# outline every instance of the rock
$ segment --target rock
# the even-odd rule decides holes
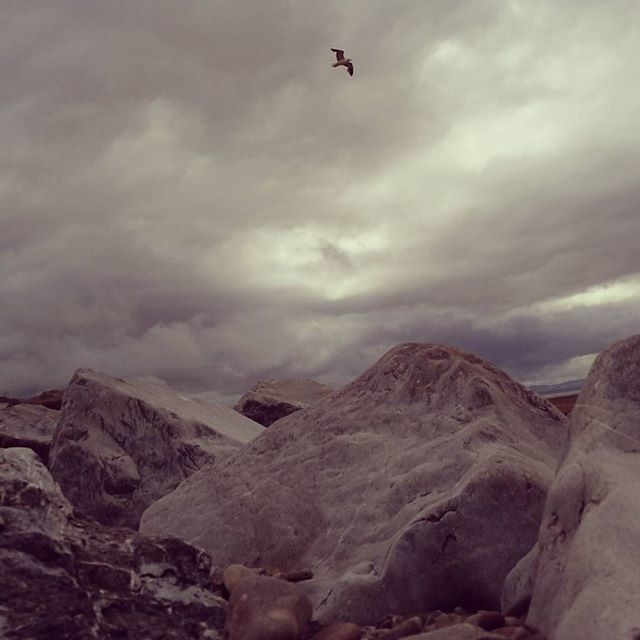
[[[422,618],[418,616],[414,616],[407,619],[395,626],[389,631],[385,633],[381,637],[382,640],[397,640],[420,633],[423,630],[424,622]]]
[[[85,516],[76,513],[35,453],[27,448],[0,449],[0,584],[0,636],[13,640],[88,639],[104,640],[130,638],[189,640],[221,638],[227,603],[206,589],[209,580],[210,560],[207,554],[177,539],[144,537],[130,530],[106,527]]]
[[[532,600],[527,621],[549,637],[564,640],[619,640],[640,637],[640,609],[637,596],[640,590],[640,466],[640,334],[612,345],[598,356],[581,391],[570,420],[571,443],[548,495],[537,544],[539,555]]]
[[[185,478],[205,465],[234,451],[263,430],[259,425],[239,415],[230,408],[211,404],[179,395],[165,386],[144,381],[128,381],[88,370],[78,370],[65,393],[65,401],[51,451],[51,472],[73,505],[105,524],[136,528],[141,514],[149,504],[172,490]]]
[[[225,629],[228,640],[300,640],[311,620],[312,608],[310,601],[296,586],[283,580],[266,576],[249,575],[236,581],[234,574]]]
[[[30,398],[24,402],[28,404],[36,405],[40,405],[53,410],[61,410],[65,391],[64,389],[48,389]]]
[[[258,382],[253,388],[242,396],[233,409],[267,428],[274,422],[296,411],[308,408],[330,393],[332,388],[312,380],[304,379],[272,379]]]
[[[234,456],[194,474],[142,514],[141,531],[177,535],[208,550],[219,565],[242,561],[252,566],[274,565],[285,571],[302,566],[313,567],[314,578],[299,584],[312,599],[318,621],[324,624],[346,620],[366,625],[387,614],[451,608],[457,605],[497,610],[504,577],[535,542],[546,493],[567,440],[566,418],[552,406],[485,361],[450,347],[410,344],[394,348],[355,381],[310,407],[280,420]]]
[[[475,625],[487,631],[491,631],[505,625],[505,619],[503,615],[496,611],[486,611],[482,610],[468,617],[465,622]]]
[[[358,624],[348,623],[335,623],[326,627],[317,633],[312,638],[312,640],[360,640],[363,630]]]
[[[539,548],[536,546],[520,560],[506,577],[501,596],[501,609],[505,614],[519,616],[524,615],[528,612],[533,592],[537,564],[539,553]]]
[[[223,582],[228,593],[232,593],[234,587],[242,579],[256,575],[252,570],[242,565],[236,564],[232,564],[226,568],[223,574]]]
[[[48,462],[50,446],[59,418],[59,413],[41,406],[25,404],[17,404],[9,406],[0,406],[0,448],[19,447],[26,447],[35,451],[46,465]]]

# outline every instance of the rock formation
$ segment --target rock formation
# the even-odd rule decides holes
[[[34,452],[24,448],[0,449],[0,637],[14,640],[103,640],[127,638],[190,640],[220,640],[225,618],[226,602],[209,591],[210,560],[207,554],[176,539],[144,537],[130,530],[104,527],[90,518],[74,514],[73,509]]]
[[[296,411],[308,408],[333,391],[329,387],[312,380],[302,379],[274,379],[260,381],[249,391],[242,396],[234,408],[238,412],[266,427],[270,426],[274,422]]]
[[[25,404],[18,403],[11,405],[0,405],[0,448],[17,447],[26,447],[36,451],[44,463],[48,464],[49,451],[54,432],[58,423],[60,416],[59,412],[34,404]]]
[[[207,403],[179,395],[165,386],[144,381],[128,381],[87,370],[78,370],[74,376],[66,392],[61,418],[51,449],[51,472],[73,505],[105,524],[136,527],[143,510],[155,500],[174,489],[182,480],[205,465],[224,456],[262,432],[263,428],[227,407]]]
[[[505,575],[535,542],[546,493],[567,440],[566,418],[552,406],[485,361],[457,349],[427,344],[408,344],[395,347],[355,381],[309,408],[283,418],[233,455],[192,475],[171,493],[152,505],[143,515],[140,531],[175,535],[208,549],[217,564],[242,563],[313,569],[315,579],[302,583],[323,623],[343,621],[371,623],[371,616],[461,606],[497,608]]]
[[[532,565],[535,575],[532,601],[528,619],[550,637],[559,640],[626,640],[640,637],[640,608],[638,604],[640,585],[640,336],[635,336],[611,346],[598,356],[581,391],[570,420],[570,448],[550,489]]]

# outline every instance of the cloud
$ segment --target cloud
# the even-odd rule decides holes
[[[613,340],[633,332],[639,299],[637,255],[640,149],[635,131],[640,100],[636,3],[567,2],[560,6],[551,0],[395,2],[377,0],[313,3],[150,0],[93,4],[55,1],[8,4],[0,52],[7,63],[0,88],[3,153],[0,166],[0,391],[23,393],[66,382],[76,367],[92,367],[123,375],[158,376],[183,390],[229,399],[263,376],[312,376],[334,385],[348,381],[390,347],[402,341],[448,342],[485,356],[523,380],[540,381],[585,369],[591,356]],[[331,47],[343,47],[357,66],[354,78],[331,68]]]

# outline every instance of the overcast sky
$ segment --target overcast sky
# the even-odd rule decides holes
[[[338,386],[361,372],[390,347],[408,341],[449,343],[484,356],[524,382],[556,382],[584,375],[598,350],[640,328],[640,1],[631,0],[56,0],[4,0],[0,46],[0,393],[20,394],[66,383],[78,366],[125,376],[156,376],[181,390],[232,400],[263,377],[310,377]],[[353,79],[344,68],[333,69],[331,47],[343,48],[356,64]]]

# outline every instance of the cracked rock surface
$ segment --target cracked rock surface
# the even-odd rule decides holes
[[[570,421],[570,448],[550,489],[533,564],[533,596],[528,619],[550,637],[565,640],[620,640],[640,637],[640,608],[637,603],[640,592],[640,434],[640,336],[635,336],[610,346],[598,356],[581,391]]]
[[[27,448],[0,449],[0,637],[10,640],[70,640],[149,639],[198,640],[221,638],[227,603],[210,591],[210,557],[204,552],[173,538],[146,537],[127,529],[109,528],[75,512],[35,453]]]
[[[184,479],[205,465],[227,455],[262,432],[262,427],[227,407],[204,402],[178,394],[168,387],[146,381],[126,380],[85,369],[76,371],[65,393],[65,401],[50,452],[51,472],[72,504],[104,524],[137,528],[141,513],[151,503],[172,490]]]
[[[302,583],[320,623],[347,621],[370,625],[373,616],[460,607],[497,609],[505,576],[535,542],[546,494],[567,441],[567,420],[559,411],[486,361],[453,348],[428,344],[408,344],[395,347],[353,382],[309,408],[283,418],[237,452],[189,477],[174,491],[152,505],[142,516],[141,532],[177,535],[208,550],[218,566],[235,562],[292,569],[302,566],[313,569],[314,579]]]

